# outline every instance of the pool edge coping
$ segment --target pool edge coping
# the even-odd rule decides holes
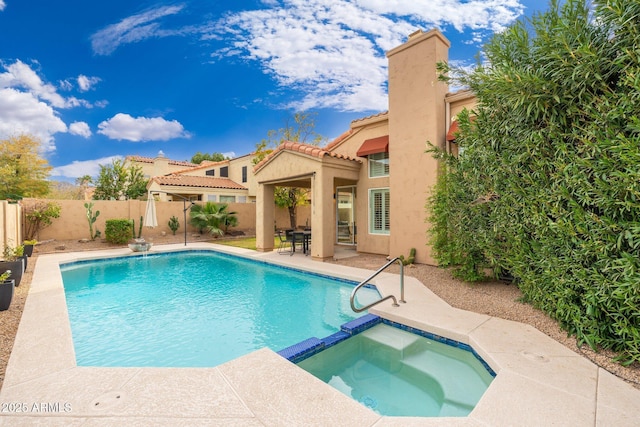
[[[86,370],[92,368],[78,368],[75,364],[75,357],[72,357],[73,365],[69,364],[69,353],[73,356],[73,346],[70,334],[70,325],[68,329],[68,344],[64,344],[67,338],[54,334],[50,334],[47,342],[47,336],[36,336],[34,341],[33,331],[26,330],[41,323],[36,319],[45,313],[35,310],[39,308],[47,309],[46,298],[64,298],[61,275],[58,267],[60,260],[100,258],[111,256],[125,256],[129,253],[129,249],[113,249],[88,253],[79,252],[43,255],[38,258],[35,269],[31,288],[27,300],[14,347],[8,364],[4,383],[0,395],[0,400],[4,400],[7,390],[19,388],[23,385],[43,377],[51,376],[80,369]],[[185,248],[179,245],[167,245],[154,247],[155,251],[165,251],[188,250],[195,248],[207,248],[244,257],[251,259],[262,260],[269,258],[269,254],[235,248],[223,247],[216,245],[200,243]],[[483,324],[491,323],[491,317],[487,317],[468,332],[466,343],[472,345],[497,373],[501,373],[501,368],[494,359],[496,353],[486,348],[481,339],[474,337],[474,333],[481,329]],[[407,313],[391,312],[389,307],[381,307],[373,313],[394,321],[424,330],[424,320],[411,319],[411,312],[407,318]],[[348,280],[356,280],[358,276],[371,274],[369,270],[355,269],[341,266],[331,265],[332,272],[346,273]],[[62,304],[50,304],[48,309],[52,310],[49,314],[58,319],[65,318],[68,326],[68,316],[66,309],[66,303]],[[379,282],[374,283],[380,292],[384,294],[389,291],[389,281],[395,275],[387,274],[381,276]],[[275,257],[278,263],[285,260],[284,264],[291,265],[298,269],[306,270],[310,262],[297,258],[293,264],[292,259],[284,260]],[[63,347],[68,345],[67,351],[62,353],[58,360],[52,359],[52,354],[41,350],[59,347],[62,341]],[[481,422],[487,422],[486,408],[475,414],[475,409],[469,417]],[[519,374],[511,368],[503,369],[510,375],[514,373],[518,376],[517,381],[527,379],[525,374]],[[317,264],[311,266],[311,271],[322,270],[322,265],[325,269],[327,265],[316,261],[311,261]],[[433,308],[440,310],[448,309],[457,311],[446,304],[436,304]],[[47,277],[46,267],[58,270],[57,276]],[[103,368],[107,369],[138,369],[143,370],[168,369],[170,368]],[[598,404],[594,403],[593,411],[587,411],[595,417]],[[485,407],[494,405],[487,405],[483,398],[479,404]],[[26,372],[34,372],[28,378],[22,377]],[[44,360],[37,360],[43,353],[47,354]],[[317,392],[328,393],[320,387]],[[199,369],[216,370],[220,367]],[[439,331],[429,331],[435,334]],[[326,384],[322,383],[326,387],[332,388]],[[48,325],[55,329],[55,325]],[[453,332],[460,334],[460,330]],[[339,275],[344,278],[344,273]],[[292,370],[295,365],[291,364]],[[25,365],[34,365],[30,367]]]

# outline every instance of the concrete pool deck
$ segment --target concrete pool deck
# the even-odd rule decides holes
[[[470,344],[498,374],[471,414],[463,418],[427,418],[383,417],[354,401],[268,349],[263,349],[213,368],[107,368],[77,367],[75,359],[59,264],[75,260],[129,255],[129,248],[102,251],[52,254],[38,256],[29,293],[0,395],[0,426],[33,425],[168,425],[283,426],[298,425],[339,426],[538,426],[542,425],[573,426],[636,426],[640,417],[640,391],[621,380],[528,325],[452,308],[413,277],[405,277],[406,303],[395,309],[388,301],[370,312],[394,321]],[[182,245],[155,246],[152,252],[208,248],[301,269],[359,281],[369,276],[372,271],[313,261],[301,255],[283,256],[203,243],[190,243],[186,248]],[[398,275],[383,273],[372,281],[383,294],[398,294]]]

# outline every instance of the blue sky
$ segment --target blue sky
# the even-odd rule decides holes
[[[187,160],[197,152],[221,152],[232,157],[250,153],[270,129],[279,129],[295,111],[316,111],[316,131],[330,140],[348,129],[351,120],[386,110],[387,50],[401,44],[415,29],[439,28],[452,43],[449,55],[451,63],[471,64],[486,38],[523,16],[547,8],[547,0],[273,0],[253,1],[189,0],[180,2],[111,0],[107,2],[32,0],[0,0],[0,138],[30,132],[43,142],[43,155],[54,168],[51,178],[70,181],[85,174],[97,176],[99,164],[108,164],[115,158],[134,154],[153,157],[161,150],[171,159]]]

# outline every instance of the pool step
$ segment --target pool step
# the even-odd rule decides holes
[[[432,346],[440,344],[388,325],[378,325],[360,334],[366,339],[362,344],[368,349],[366,353],[371,362],[383,367],[391,372],[405,371],[405,375],[415,378],[425,377],[425,381],[435,380],[441,386],[444,396],[441,416],[453,416],[469,412],[484,392],[490,378],[489,373],[485,379],[472,368],[459,359],[460,355],[453,349],[439,348],[446,353],[442,354],[432,350]],[[455,380],[459,373],[465,371],[469,375],[464,383]],[[474,355],[468,354],[469,359],[473,359]]]
[[[375,327],[362,332],[361,335],[371,341],[400,352],[404,352],[419,341],[420,337],[414,334],[409,333],[388,325],[380,324]]]

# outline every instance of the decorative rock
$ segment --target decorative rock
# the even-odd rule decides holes
[[[66,249],[66,247],[63,243],[63,245],[56,246],[55,249],[55,250],[59,250],[61,251]]]
[[[90,241],[90,239],[84,238],[77,241],[80,243],[89,243]]]

